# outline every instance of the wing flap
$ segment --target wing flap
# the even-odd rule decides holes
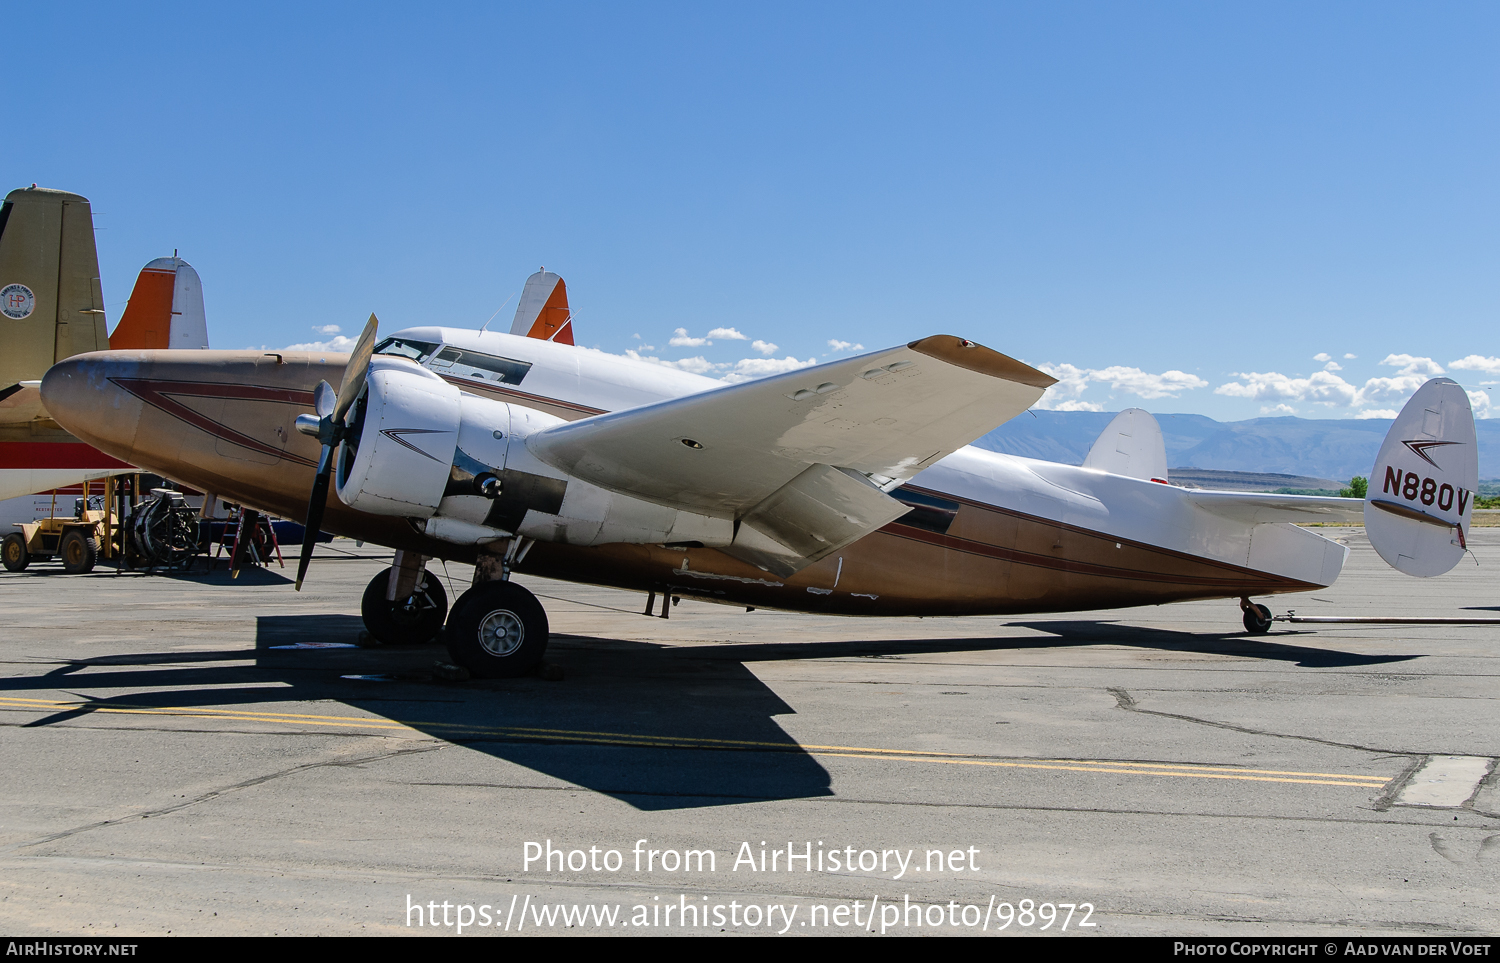
[[[858,473],[821,464],[811,466],[752,509],[741,521],[734,543],[725,552],[786,577],[909,512],[910,507],[884,493]]]

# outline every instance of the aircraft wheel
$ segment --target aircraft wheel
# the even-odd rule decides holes
[[[70,530],[64,536],[60,545],[60,553],[64,571],[70,574],[86,574],[94,569],[98,555],[98,541],[92,537],[87,537],[77,530]]]
[[[1254,635],[1260,635],[1268,633],[1272,624],[1272,615],[1268,607],[1262,604],[1254,604],[1249,608],[1244,610],[1243,617],[1243,623],[1247,632]]]
[[[25,570],[32,559],[27,549],[24,536],[19,533],[12,533],[5,536],[0,546],[0,556],[6,569],[13,572],[20,572]]]
[[[541,662],[550,635],[546,611],[532,593],[511,581],[484,582],[465,592],[456,603],[445,634],[452,659],[478,678],[510,678],[526,674]]]
[[[435,640],[439,635],[449,610],[447,597],[439,579],[431,572],[423,571],[421,583],[409,598],[388,601],[385,597],[391,570],[387,567],[369,583],[362,598],[361,608],[363,621],[370,635],[385,645],[423,644]]]

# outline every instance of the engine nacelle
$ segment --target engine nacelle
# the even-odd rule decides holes
[[[376,356],[369,371],[367,395],[353,408],[348,436],[338,455],[337,492],[346,505],[363,511],[409,518],[428,536],[458,544],[484,544],[514,535],[572,545],[617,543],[727,546],[734,540],[733,520],[677,510],[609,491],[572,477],[535,458],[525,444],[528,436],[564,422],[546,413],[465,393],[430,371],[404,359]]]
[[[351,408],[348,434],[337,455],[336,489],[340,499],[352,508],[376,514],[424,518],[433,515],[440,503],[458,441],[461,416],[460,391],[436,375],[405,359],[376,356],[369,365],[366,394]]]

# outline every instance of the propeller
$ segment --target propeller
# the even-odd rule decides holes
[[[369,365],[373,351],[378,323],[373,312],[358,340],[346,366],[340,390],[336,394],[327,381],[320,381],[314,393],[316,416],[306,414],[297,416],[296,427],[300,432],[317,437],[323,444],[309,502],[303,542],[298,564],[295,589],[300,591],[309,565],[326,504],[335,453],[347,430],[345,419],[365,387]]]

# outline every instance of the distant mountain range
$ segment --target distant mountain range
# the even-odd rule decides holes
[[[1291,417],[1270,417],[1223,423],[1205,416],[1188,414],[1156,414],[1165,439],[1169,467],[1295,475],[1346,481],[1355,475],[1368,476],[1381,443],[1393,421],[1386,419],[1350,420],[1320,420]],[[1026,412],[975,442],[976,446],[990,450],[1076,465],[1081,463],[1096,439],[1116,413],[1044,411]],[[1477,421],[1480,478],[1500,478],[1500,418]]]

